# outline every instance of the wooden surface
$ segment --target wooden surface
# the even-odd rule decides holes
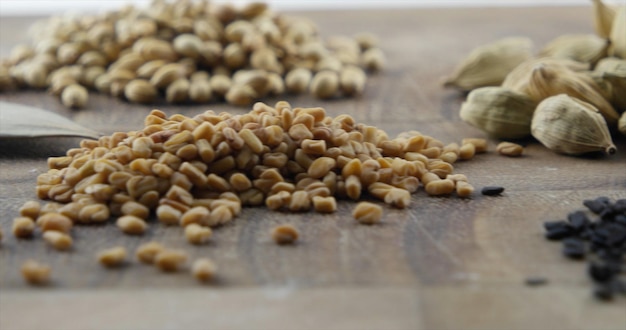
[[[41,239],[17,240],[9,235],[11,222],[22,202],[35,198],[35,177],[46,170],[46,156],[59,155],[78,141],[71,139],[48,141],[0,141],[0,225],[6,234],[0,249],[0,329],[206,329],[626,329],[626,298],[603,304],[591,296],[591,284],[585,273],[585,263],[566,260],[560,255],[560,245],[543,239],[542,221],[563,218],[566,213],[582,207],[581,200],[601,195],[626,199],[626,144],[624,139],[615,142],[619,150],[616,156],[576,158],[554,154],[529,139],[525,157],[514,159],[501,157],[492,152],[455,165],[457,172],[466,174],[475,186],[500,185],[507,188],[501,197],[433,198],[420,191],[413,195],[412,206],[406,210],[385,209],[383,225],[359,226],[349,215],[354,203],[340,202],[338,212],[332,215],[275,213],[261,208],[247,209],[231,224],[216,230],[209,246],[188,246],[178,229],[153,225],[143,237],[122,236],[113,225],[74,228],[75,250],[65,253],[54,252]],[[368,80],[365,95],[357,99],[322,101],[306,96],[286,98],[295,106],[323,106],[331,116],[349,113],[358,121],[378,126],[393,135],[413,128],[449,143],[484,134],[460,121],[458,111],[463,95],[440,87],[439,82],[472,47],[507,36],[524,35],[533,39],[538,47],[564,33],[591,33],[591,8],[433,9],[393,11],[311,12],[301,13],[317,22],[324,36],[370,31],[379,35],[388,58],[388,69]],[[0,99],[46,108],[75,119],[79,123],[105,133],[138,129],[152,107],[189,116],[207,109],[243,113],[248,110],[221,104],[187,107],[161,105],[139,106],[92,94],[87,110],[75,112],[64,109],[55,98],[41,91],[0,94]],[[120,270],[102,270],[93,257],[101,249],[120,244],[132,249],[151,239],[188,250],[193,257],[210,256],[220,267],[217,283],[201,286],[186,273],[167,275],[135,262]],[[19,264],[30,257],[48,262],[53,268],[53,285],[45,288],[28,287],[19,276]],[[4,18],[0,19],[0,55],[6,56],[10,48],[25,37],[25,29],[33,19]],[[303,239],[294,247],[279,247],[271,242],[267,232],[278,223],[292,223],[300,229]],[[544,276],[550,280],[547,286],[531,288],[522,283],[527,276]],[[492,151],[497,141],[490,141]]]

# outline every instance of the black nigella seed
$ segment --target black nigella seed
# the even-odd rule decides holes
[[[591,200],[587,200],[583,201],[583,205],[587,207],[590,211],[596,214],[599,214],[603,212],[610,203],[609,199],[605,197],[601,197]]]
[[[588,272],[591,278],[596,282],[601,282],[599,283],[607,282],[613,278],[614,272],[612,268],[605,264],[600,264],[595,262],[589,264]]]
[[[613,210],[618,213],[622,213],[626,214],[626,199],[618,199],[613,205]]]
[[[582,259],[585,255],[586,251],[585,247],[585,243],[581,240],[576,238],[570,238],[563,240],[563,247],[562,251],[565,256],[569,258],[576,259]]]
[[[525,284],[529,286],[539,286],[544,285],[548,283],[548,279],[544,277],[538,276],[530,276],[525,279]]]
[[[499,195],[504,191],[504,187],[496,186],[486,186],[482,188],[481,193],[482,195],[491,196]]]
[[[546,228],[545,238],[552,240],[558,240],[572,236],[576,233],[574,229],[567,223],[563,221],[556,223]]]
[[[589,224],[590,221],[585,213],[581,211],[578,211],[568,214],[568,220],[571,225],[574,229],[578,231],[582,230],[585,226]]]

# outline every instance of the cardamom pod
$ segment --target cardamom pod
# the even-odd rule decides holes
[[[532,57],[531,53],[533,44],[530,39],[522,37],[510,37],[476,48],[459,64],[452,75],[445,80],[444,87],[455,87],[464,90],[471,90],[479,87],[500,85],[509,72],[521,63]]]
[[[623,112],[618,122],[618,129],[622,134],[626,136],[626,112]]]
[[[592,34],[574,34],[570,35],[564,35],[556,38],[549,43],[539,52],[539,56],[543,56],[559,58],[566,58],[581,62],[594,64],[607,55],[608,48],[610,44],[608,40]]]
[[[484,131],[495,138],[512,139],[521,138],[530,135],[530,124],[537,103],[524,94],[517,93],[502,87],[482,87],[474,90],[469,94],[467,100],[461,105],[460,115],[461,119],[474,126]]]
[[[608,90],[608,95],[604,95],[606,99],[610,101],[617,110],[626,111],[626,60],[610,57],[608,57],[598,62],[594,71],[589,74],[591,75],[601,88]]]
[[[531,125],[531,132],[533,136],[549,149],[559,153],[578,155],[590,152],[603,151],[609,154],[614,154],[617,150],[611,139],[607,124],[597,109],[592,105],[565,94],[561,94],[544,99],[536,108]]]
[[[594,22],[595,31],[599,37],[604,38],[609,38],[615,14],[615,9],[603,3],[602,0],[593,0]]]
[[[590,76],[573,71],[564,66],[540,62],[528,71],[523,73],[517,72],[517,67],[512,74],[520,80],[516,81],[507,77],[502,86],[509,88],[514,91],[525,94],[535,101],[540,102],[548,97],[564,93],[594,105],[602,114],[608,123],[612,125],[615,124],[619,116],[610,103],[603,97],[601,89]]]
[[[611,56],[619,57],[626,60],[626,6],[621,6],[617,12],[613,21],[610,37],[611,45],[608,54]]]

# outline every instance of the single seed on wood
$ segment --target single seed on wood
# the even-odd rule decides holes
[[[411,199],[410,192],[404,189],[397,188],[393,188],[384,196],[384,202],[398,208],[407,208],[410,204]]]
[[[518,157],[522,155],[524,149],[521,145],[509,142],[502,142],[497,145],[496,150],[496,151],[501,155],[512,157]]]
[[[61,101],[65,106],[69,108],[76,109],[84,108],[87,103],[88,99],[88,93],[86,88],[80,85],[76,84],[71,84],[65,88],[61,94]]]
[[[468,198],[466,197],[471,197],[474,191],[474,187],[470,184],[464,181],[456,181],[456,192],[459,197]]]
[[[273,239],[276,243],[281,245],[292,244],[298,239],[299,235],[298,231],[294,226],[290,225],[280,225],[274,228],[273,227],[271,234]]]
[[[155,258],[157,254],[166,248],[161,244],[156,242],[149,242],[143,244],[138,247],[135,253],[137,259],[144,263],[149,264],[154,263]]]
[[[504,187],[496,186],[486,186],[482,188],[481,193],[482,195],[491,196],[499,195],[504,191]]]
[[[378,205],[372,203],[366,202],[359,202],[353,210],[352,215],[359,223],[366,224],[372,224],[379,223],[382,218],[382,207]]]
[[[146,222],[142,219],[138,217],[131,215],[126,215],[119,218],[116,222],[117,227],[125,233],[131,235],[142,235],[145,231],[147,227]]]
[[[125,261],[127,255],[126,248],[119,246],[101,251],[98,255],[98,261],[104,266],[110,268],[118,267],[122,265]]]
[[[47,265],[37,262],[33,260],[27,260],[22,264],[21,268],[21,272],[23,277],[29,284],[36,285],[44,285],[48,283],[50,278],[51,268]]]
[[[189,243],[196,244],[203,244],[207,242],[212,235],[212,230],[208,227],[204,227],[196,223],[192,223],[187,225],[184,230],[186,239]]]
[[[32,237],[35,229],[35,222],[31,218],[27,217],[18,217],[13,220],[12,231],[13,235],[18,238],[28,238]]]
[[[198,280],[204,282],[210,281],[214,278],[217,271],[217,267],[210,259],[206,258],[201,258],[194,261],[191,268],[191,272],[194,277]]]
[[[157,254],[154,260],[154,264],[161,270],[165,272],[175,272],[181,268],[188,259],[186,252],[179,250],[170,250],[166,249],[158,253]]]
[[[34,220],[39,216],[39,214],[41,207],[39,202],[37,201],[26,201],[19,210],[21,216],[28,217]]]
[[[66,233],[54,230],[49,230],[43,233],[43,239],[50,245],[54,248],[58,250],[67,250],[72,247],[73,242],[72,238]]]

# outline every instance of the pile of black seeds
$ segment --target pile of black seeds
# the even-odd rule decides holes
[[[614,202],[606,197],[599,197],[592,200],[586,200],[582,203],[592,213],[596,215],[595,219],[590,219],[589,212],[577,211],[567,214],[567,220],[545,222],[546,238],[552,240],[561,240],[563,247],[562,251],[565,256],[572,259],[588,259],[588,274],[595,284],[594,294],[598,298],[605,300],[610,300],[617,294],[622,294],[626,296],[626,199],[620,199]]]

